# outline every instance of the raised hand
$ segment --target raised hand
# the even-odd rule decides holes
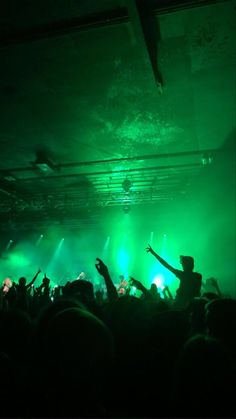
[[[103,276],[105,282],[107,293],[108,301],[110,302],[114,301],[118,298],[118,294],[115,286],[114,285],[110,276],[108,268],[101,259],[97,258],[96,259],[97,263],[95,263],[95,266],[99,274]]]
[[[214,287],[217,287],[218,285],[217,279],[216,279],[212,277],[213,278],[209,278],[208,280],[210,284]]]
[[[151,252],[149,253],[154,254],[154,250],[152,248],[150,244],[149,243],[147,248],[146,249],[147,253]]]
[[[129,279],[130,284],[140,290],[142,287],[142,286],[141,282],[132,277],[130,277],[130,281]]]
[[[108,269],[107,267],[101,259],[97,258],[96,257],[97,264],[96,262],[95,266],[97,270],[100,275],[104,276],[108,275],[109,271],[108,273]]]

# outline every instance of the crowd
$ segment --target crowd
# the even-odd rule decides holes
[[[17,283],[8,278],[3,281],[0,298],[0,371],[1,375],[0,402],[0,417],[45,418],[54,417],[94,417],[99,418],[166,417],[171,418],[190,417],[236,417],[235,399],[236,387],[236,300],[225,296],[221,293],[218,282],[213,278],[209,279],[216,292],[203,292],[201,274],[194,271],[194,259],[190,256],[181,256],[182,271],[172,267],[148,245],[146,250],[179,280],[179,287],[174,297],[167,286],[161,296],[155,284],[147,289],[140,280],[132,277],[128,280],[122,277],[120,286],[116,287],[110,275],[108,266],[100,258],[96,260],[95,267],[104,282],[106,292],[99,290],[95,291],[92,283],[81,277],[62,286],[51,288],[50,279],[45,275],[39,288],[33,285],[41,270],[37,272],[30,283],[23,276]],[[129,294],[132,286],[140,291],[139,297]]]

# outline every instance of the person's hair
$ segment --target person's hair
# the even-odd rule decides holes
[[[186,268],[190,270],[193,270],[194,266],[194,261],[193,257],[189,256],[182,256],[181,254],[180,259],[181,263],[184,269],[185,268]]]
[[[24,277],[19,278],[19,281],[18,281],[20,285],[24,284],[25,286],[26,282],[26,278]]]

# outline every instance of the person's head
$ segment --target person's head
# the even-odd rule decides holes
[[[152,283],[150,289],[151,294],[156,295],[158,292],[157,285],[154,283]]]
[[[180,262],[182,266],[184,271],[193,271],[194,267],[194,261],[193,257],[189,256],[182,256],[181,254],[180,258]]]
[[[50,313],[49,320],[45,325],[42,343],[42,354],[45,361],[55,373],[58,372],[60,377],[64,377],[73,381],[79,380],[80,384],[85,380],[91,380],[97,378],[101,384],[102,376],[108,366],[113,355],[113,339],[110,331],[104,323],[90,312],[83,308],[75,305],[61,310],[60,309]]]
[[[70,285],[70,295],[79,295],[82,297],[86,297],[86,299],[90,300],[94,300],[94,290],[93,285],[90,281],[84,280],[80,279],[82,280],[77,280],[73,281]]]
[[[19,285],[21,286],[25,286],[26,284],[26,278],[25,277],[21,277],[19,280]]]
[[[50,281],[50,279],[46,277],[44,277],[43,280],[43,284],[45,287],[49,287]]]
[[[8,288],[12,287],[12,283],[11,279],[7,277],[7,278],[4,279],[2,284],[3,286],[7,286]]]
[[[231,298],[220,298],[209,301],[205,308],[206,322],[207,330],[209,335],[214,337],[224,343],[230,345],[234,343],[234,347],[236,347],[236,335],[235,331],[234,326],[236,322],[236,300]]]
[[[235,391],[232,382],[234,380],[232,372],[232,364],[224,348],[219,341],[213,337],[207,336],[204,334],[197,334],[187,340],[180,350],[173,372],[173,387],[174,397],[173,403],[175,406],[176,417],[192,417],[193,410],[196,417],[201,417],[204,410],[204,417],[235,417],[232,414],[235,404]]]

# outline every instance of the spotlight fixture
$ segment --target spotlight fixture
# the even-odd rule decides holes
[[[207,152],[208,153],[204,153],[202,156],[202,157],[201,161],[203,165],[211,165],[213,162],[213,157],[211,153]]]
[[[129,205],[125,205],[123,208],[124,213],[126,214],[130,212],[130,206]]]
[[[55,166],[53,162],[46,156],[45,152],[41,151],[38,151],[36,157],[34,164],[41,172],[45,173],[45,174],[54,172],[55,168]]]
[[[126,178],[123,182],[122,185],[123,190],[127,193],[128,191],[129,193],[129,191],[132,186],[132,184],[130,180]]]

